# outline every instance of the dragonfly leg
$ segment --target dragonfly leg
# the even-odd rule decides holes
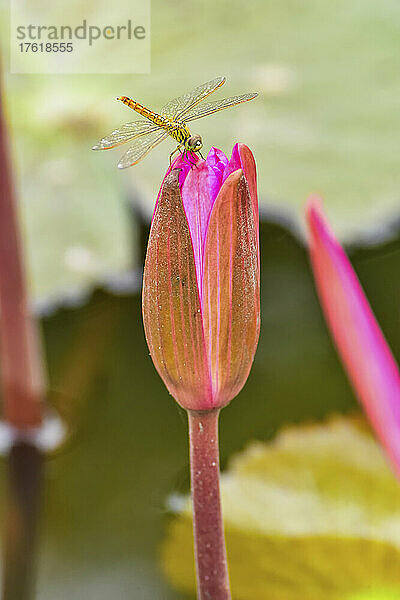
[[[195,160],[192,160],[193,156],[191,152],[190,151],[186,151],[184,154],[184,157],[187,161],[192,167],[198,168],[198,167]]]
[[[182,151],[181,148],[182,144],[178,145],[176,149],[171,153],[169,159],[170,157],[170,166],[172,163],[172,158],[176,152],[178,152],[179,151],[182,155]]]

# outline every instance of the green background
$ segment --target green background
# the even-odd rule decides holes
[[[222,466],[251,440],[268,440],[285,424],[302,423],[358,409],[323,322],[303,242],[303,208],[306,197],[315,191],[322,194],[329,219],[342,239],[348,242],[353,263],[395,355],[400,356],[399,307],[400,288],[399,175],[398,161],[400,73],[400,4],[395,0],[310,0],[204,2],[152,1],[152,71],[150,75],[58,76],[9,75],[5,69],[5,93],[31,294],[41,312],[52,400],[71,425],[72,438],[59,455],[47,462],[39,563],[38,600],[71,598],[170,600],[181,597],[167,586],[159,567],[159,548],[168,519],[168,496],[188,489],[186,416],[168,395],[151,362],[142,329],[140,306],[140,274],[147,223],[173,144],[166,142],[140,165],[120,173],[116,168],[120,150],[94,154],[89,148],[108,131],[134,117],[113,98],[124,93],[156,109],[172,97],[218,75],[227,75],[227,83],[218,96],[258,90],[259,99],[195,124],[207,148],[214,144],[229,154],[234,143],[241,140],[250,146],[257,160],[261,214],[262,298],[262,333],[253,368],[245,389],[221,415]],[[3,63],[7,66],[8,6],[0,3]],[[87,2],[88,16],[97,4]]]

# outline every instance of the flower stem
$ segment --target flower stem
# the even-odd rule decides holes
[[[8,494],[6,510],[4,521],[3,552],[2,600],[33,600],[35,592],[38,523],[41,503],[44,469],[44,455],[35,447],[25,442],[16,442],[11,449],[8,462]]]
[[[16,198],[12,179],[11,164],[5,118],[3,113],[1,91],[1,72],[0,75],[0,313],[1,317],[0,338],[1,385],[3,410],[3,418],[11,425],[20,429],[40,426],[42,419],[42,408],[41,404],[44,393],[45,380],[40,343],[36,323],[29,311],[23,257],[17,219]]]
[[[197,579],[197,600],[230,600],[231,598],[222,514],[220,501],[218,427],[219,410],[207,411],[188,411],[192,500],[193,506],[193,518],[194,544]]]

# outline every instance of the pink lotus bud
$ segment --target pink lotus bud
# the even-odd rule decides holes
[[[308,204],[307,213],[311,262],[320,299],[325,316],[339,353],[355,391],[376,433],[387,452],[398,475],[400,475],[400,377],[398,367],[364,294],[358,279],[347,257],[324,218],[318,199],[312,198]]]
[[[143,312],[145,332],[152,359],[168,390],[184,408],[192,410],[208,410],[225,406],[239,393],[248,376],[257,346],[260,326],[260,306],[259,229],[255,163],[251,152],[245,145],[236,144],[230,160],[219,150],[212,148],[205,161],[193,156],[195,164],[191,165],[186,158],[178,157],[168,171],[160,190],[153,217],[145,262],[143,288]]]

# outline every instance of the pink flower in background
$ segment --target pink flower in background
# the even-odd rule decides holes
[[[398,475],[400,476],[400,376],[397,364],[376,320],[355,273],[346,255],[334,235],[325,219],[318,199],[312,197],[307,208],[307,216],[309,231],[309,247],[312,267],[322,307],[340,356],[356,393],[371,423],[388,454]]]
[[[259,229],[255,163],[251,152],[245,145],[236,144],[230,160],[218,149],[211,149],[205,161],[191,155],[192,164],[184,157],[178,157],[168,170],[160,190],[152,221],[144,271],[143,294],[143,312],[145,332],[152,359],[168,390],[184,408],[192,410],[207,410],[224,406],[241,390],[249,374],[258,341],[260,325],[260,306]]]

